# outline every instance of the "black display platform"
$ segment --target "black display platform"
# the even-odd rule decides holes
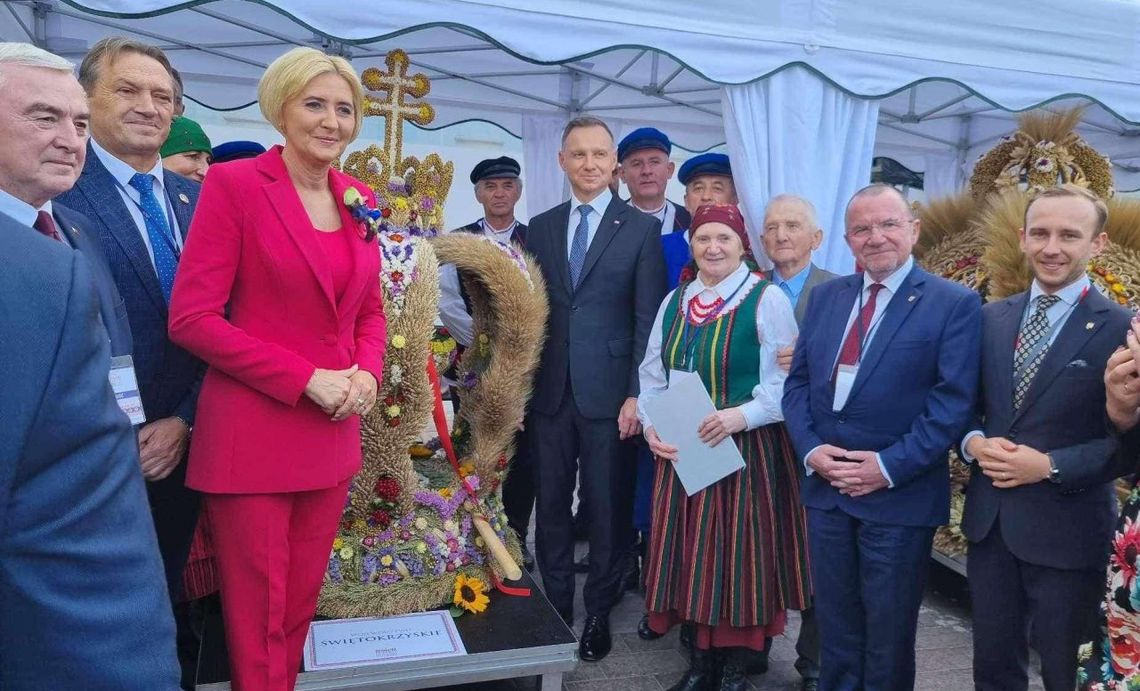
[[[532,589],[530,597],[513,597],[494,591],[490,593],[491,603],[486,611],[478,615],[466,614],[454,621],[468,653],[464,656],[396,662],[343,669],[301,673],[296,687],[300,690],[358,689],[399,691],[538,675],[542,691],[560,690],[562,674],[573,669],[577,663],[577,643],[575,637],[528,574],[524,571],[523,580],[511,584]],[[214,613],[206,618],[197,676],[197,689],[212,691],[231,688],[222,617]]]

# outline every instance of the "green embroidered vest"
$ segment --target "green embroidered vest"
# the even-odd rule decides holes
[[[686,325],[684,295],[688,283],[678,286],[663,315],[663,338],[662,359],[667,378],[670,369],[684,369],[698,372],[718,410],[738,406],[752,399],[760,367],[760,344],[756,337],[757,329],[756,318],[758,301],[771,282],[761,279],[731,311],[723,312],[715,319],[701,326]]]

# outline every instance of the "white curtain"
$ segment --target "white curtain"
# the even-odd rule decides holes
[[[815,264],[842,275],[854,271],[854,260],[843,238],[845,203],[855,191],[869,183],[879,103],[855,98],[803,68],[793,66],[758,82],[722,88],[722,107],[726,139],[735,182],[759,261],[768,261],[760,256],[759,232],[766,200],[780,193],[793,193],[809,199],[817,208],[819,224],[825,233],[823,243],[814,256]]]
[[[951,196],[957,194],[965,183],[965,179],[960,167],[958,154],[954,152],[931,154],[924,155],[924,192],[926,200],[933,200]]]
[[[562,131],[569,119],[563,114],[528,114],[523,116],[523,172],[527,211],[531,218],[565,201],[568,197],[566,178],[559,165],[557,156],[561,146]]]

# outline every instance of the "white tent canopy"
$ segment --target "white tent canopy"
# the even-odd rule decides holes
[[[645,124],[657,125],[686,150],[700,151],[726,142],[721,99],[737,85],[759,82],[786,71],[804,69],[834,94],[878,102],[873,154],[894,158],[913,170],[926,171],[928,186],[941,194],[962,183],[975,157],[1014,127],[1011,113],[1043,105],[1091,104],[1080,132],[1115,162],[1118,188],[1140,188],[1140,99],[1135,96],[1140,64],[1136,59],[1140,4],[1115,0],[1090,0],[1080,3],[974,0],[946,3],[924,0],[902,4],[894,0],[729,0],[703,4],[666,0],[650,3],[621,0],[431,0],[410,3],[223,0],[187,2],[164,0],[15,0],[0,11],[0,39],[31,41],[76,60],[100,37],[127,34],[163,46],[184,77],[188,97],[213,109],[236,109],[254,101],[257,81],[268,62],[295,45],[310,45],[351,58],[356,68],[381,67],[387,51],[399,47],[410,53],[412,68],[433,78],[430,99],[438,114],[431,128],[484,119],[517,136],[547,119],[587,112],[605,117],[620,132]]]

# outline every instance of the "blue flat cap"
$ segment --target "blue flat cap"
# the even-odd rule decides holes
[[[212,148],[212,163],[221,163],[229,161],[247,158],[251,158],[266,152],[266,148],[257,142],[241,140],[236,140],[222,143]]]
[[[617,156],[619,163],[628,155],[636,151],[647,149],[656,149],[665,152],[668,156],[671,152],[671,143],[669,139],[663,132],[651,127],[643,127],[632,131],[622,139],[617,148]]]
[[[483,160],[474,167],[470,174],[470,179],[473,184],[486,179],[518,178],[521,171],[520,165],[514,158],[503,156],[498,158]]]
[[[728,156],[721,153],[704,153],[689,159],[681,166],[678,175],[678,180],[686,186],[692,178],[702,175],[714,175],[732,178],[732,173]]]

